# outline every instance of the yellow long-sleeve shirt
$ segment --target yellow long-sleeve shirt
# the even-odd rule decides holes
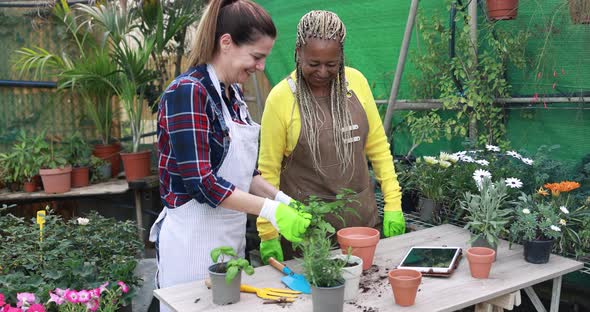
[[[270,183],[278,188],[280,184],[280,172],[283,158],[289,156],[296,146],[300,135],[301,123],[299,109],[287,80],[284,79],[272,89],[266,101],[261,124],[261,141],[258,164],[262,176]],[[369,129],[365,151],[366,155],[371,162],[377,180],[381,185],[385,203],[384,211],[401,211],[401,192],[395,171],[388,141],[369,85],[363,74],[354,68],[346,67],[345,74],[349,89],[354,91],[366,113],[369,125]],[[260,236],[262,240],[272,239],[278,235],[270,223],[263,219],[259,218],[257,223]],[[295,73],[293,72],[290,77],[295,81]]]

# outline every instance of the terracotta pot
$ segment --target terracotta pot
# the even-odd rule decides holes
[[[348,254],[349,246],[352,249],[351,254],[360,257],[363,261],[363,271],[368,269],[372,266],[376,246],[379,241],[380,236],[380,232],[375,229],[367,227],[350,227],[342,229],[337,232],[337,240],[344,254]]]
[[[590,24],[590,2],[586,1],[585,3],[580,1],[568,0],[569,6],[569,10],[573,25],[574,24]]]
[[[121,146],[118,142],[117,143],[105,145],[101,144],[94,145],[92,153],[95,156],[102,159],[107,160],[111,163],[111,177],[116,177],[120,171],[120,166],[121,160],[119,152],[121,151]]]
[[[71,178],[71,187],[74,188],[88,186],[89,184],[89,167],[76,167],[72,169]]]
[[[467,257],[469,264],[470,270],[472,277],[477,278],[485,279],[489,277],[490,271],[495,258],[495,252],[493,249],[484,247],[472,247],[467,250]]]
[[[513,19],[517,16],[518,8],[518,0],[487,0],[488,19],[493,21],[496,20],[509,20]]]
[[[28,182],[24,182],[23,187],[24,191],[27,192],[35,192],[36,188],[36,185],[34,181],[26,181]]]
[[[389,281],[393,291],[395,303],[401,306],[410,306],[414,304],[419,285],[421,284],[422,274],[419,272],[414,270],[404,269],[395,269],[388,272]]]
[[[531,241],[524,241],[524,255],[525,261],[535,264],[543,264],[548,262],[550,257],[551,252],[554,240],[535,240]]]
[[[478,238],[471,243],[471,247],[484,247],[493,249],[495,252],[494,259],[494,263],[496,259],[498,254],[497,247],[498,247],[497,244],[493,245],[490,244],[486,239],[481,236],[478,237]]]
[[[133,181],[150,175],[151,163],[151,151],[141,151],[143,152],[129,153],[120,153],[123,160],[124,167],[126,179],[128,181]]]
[[[42,180],[44,189],[46,193],[64,193],[70,191],[71,187],[71,173],[72,169],[69,165],[69,167],[53,169],[40,169],[39,173],[40,173]]]

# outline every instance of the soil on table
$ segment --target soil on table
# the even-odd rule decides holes
[[[366,312],[379,312],[379,309],[373,306],[371,301],[367,298],[371,295],[376,295],[377,297],[388,296],[393,302],[393,294],[389,282],[387,273],[393,268],[385,267],[381,267],[377,265],[372,265],[369,269],[363,272],[360,278],[359,289],[360,293],[356,300],[350,301],[346,303],[353,306],[359,311]],[[369,295],[363,295],[368,293]]]

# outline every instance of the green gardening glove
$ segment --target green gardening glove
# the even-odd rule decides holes
[[[281,235],[291,242],[300,242],[311,221],[311,215],[290,207],[278,201],[266,199],[261,210],[259,216],[266,219],[278,230]]]
[[[406,226],[405,225],[405,220],[402,211],[384,211],[383,232],[385,237],[389,237],[399,235],[405,233]]]
[[[260,252],[261,258],[264,264],[268,264],[268,258],[272,257],[281,262],[284,260],[283,253],[280,241],[280,238],[277,237],[272,239],[260,242]]]

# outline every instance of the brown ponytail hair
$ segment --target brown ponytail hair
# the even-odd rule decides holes
[[[254,42],[263,36],[268,36],[272,38],[276,38],[276,28],[269,14],[259,5],[250,0],[211,0],[203,14],[199,23],[195,39],[192,50],[189,56],[189,62],[190,66],[194,66],[207,63],[211,61],[218,49],[218,40],[224,34],[230,34],[233,42],[238,46]]]

